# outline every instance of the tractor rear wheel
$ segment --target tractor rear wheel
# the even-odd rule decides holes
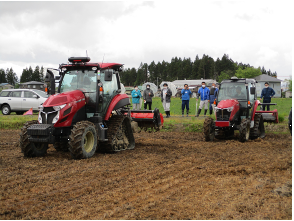
[[[71,131],[71,135],[69,137],[69,148],[71,155],[73,159],[83,159],[92,157],[95,154],[97,146],[97,132],[96,128],[94,124],[88,121],[83,121],[76,123]]]
[[[54,149],[55,147],[56,151],[68,152],[69,150],[69,144],[66,142],[55,142],[54,145]]]
[[[206,141],[213,141],[215,137],[215,126],[214,121],[211,117],[207,117],[204,122],[204,127],[203,125],[204,131],[205,142]]]
[[[247,119],[243,119],[241,122],[239,130],[239,141],[242,142],[248,141],[250,134],[250,121]]]
[[[30,142],[29,145],[28,145],[25,147],[23,153],[24,151],[24,156],[27,157],[40,157],[44,156],[47,152],[48,147],[48,143],[34,143]]]
[[[255,114],[254,119],[254,127],[250,129],[250,137],[251,139],[255,139],[259,137],[262,138],[266,137],[265,136],[265,133],[263,117],[262,114]]]
[[[131,125],[131,119],[128,117],[121,115],[113,115],[110,119],[107,125],[108,127],[107,137],[108,141],[102,145],[100,151],[109,152],[115,152],[130,149],[134,149],[135,145],[135,142],[133,133]]]

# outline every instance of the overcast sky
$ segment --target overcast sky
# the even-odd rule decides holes
[[[292,1],[217,1],[197,0],[195,1],[128,1],[112,2],[106,1],[84,2],[6,2],[0,1],[0,68],[6,69],[12,67],[20,78],[23,69],[30,66],[34,69],[36,65],[57,68],[60,63],[66,63],[68,58],[72,56],[86,56],[86,51],[93,62],[112,62],[125,64],[125,68],[138,68],[141,62],[150,64],[152,61],[159,62],[165,61],[170,62],[172,57],[190,58],[194,61],[197,54],[201,59],[204,54],[211,56],[215,60],[226,54],[235,61],[251,65],[257,68],[264,66],[266,70],[276,71],[279,79],[289,78],[292,74],[292,40],[293,20]]]

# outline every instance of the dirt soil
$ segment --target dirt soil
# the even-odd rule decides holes
[[[205,142],[202,133],[165,132],[151,133],[142,132],[135,135],[137,148],[133,149],[112,154],[96,153],[93,158],[82,160],[72,160],[68,152],[56,152],[54,148],[50,147],[46,156],[39,158],[24,158],[17,144],[19,131],[0,130],[0,180],[1,184],[0,195],[0,219],[98,219],[200,219],[287,219],[292,220],[292,137],[288,134],[267,134],[265,139],[261,139],[240,143],[237,138],[230,140],[216,140],[212,142]]]

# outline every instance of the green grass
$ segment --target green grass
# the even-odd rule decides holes
[[[37,120],[38,116],[37,112],[36,114],[35,112],[34,115],[24,115],[26,116],[21,115],[17,115],[13,113],[10,115],[2,115],[2,113],[1,112],[0,119],[0,129],[18,129],[22,128],[23,124],[28,121],[35,120]]]
[[[277,103],[277,105],[271,105],[271,110],[277,109],[278,113],[278,115],[284,117],[284,118],[288,118],[289,113],[292,106],[292,98],[273,98],[271,103]],[[183,101],[179,98],[172,98],[171,101],[171,115],[179,115],[179,117],[182,113],[181,106]],[[152,103],[152,109],[157,108],[159,109],[160,113],[165,114],[161,101],[159,97],[154,97]],[[189,107],[190,105],[190,114],[191,116],[195,116],[196,106],[196,98],[192,98],[191,97]],[[199,109],[200,98],[198,101],[198,107]],[[142,105],[141,109],[143,110],[144,109],[143,104]],[[205,114],[203,109],[201,114]]]
[[[195,116],[196,98],[191,98],[190,103],[190,117],[181,117],[182,112],[181,107],[182,100],[179,98],[172,98],[171,103],[171,118],[164,119],[164,131],[180,130],[189,132],[201,132],[204,119],[203,117],[197,118]],[[0,129],[20,129],[25,122],[32,120],[37,120],[38,114],[34,112],[34,115],[22,116],[24,115],[16,115],[14,112],[10,115],[6,115],[6,116],[1,113],[0,116]],[[271,106],[271,110],[277,109],[278,111],[279,119],[284,118],[284,123],[288,122],[288,118],[289,112],[292,106],[292,98],[273,98],[271,103],[278,103],[274,106]],[[159,97],[153,98],[152,109],[157,107],[164,116],[165,114],[161,101]],[[204,114],[203,109],[200,116]],[[214,118],[215,119],[214,115],[210,115]],[[199,99],[198,102],[199,105]]]

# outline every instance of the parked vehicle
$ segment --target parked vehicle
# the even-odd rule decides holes
[[[12,112],[16,112],[16,114],[20,115],[32,108],[34,112],[39,112],[38,107],[45,102],[48,97],[48,95],[44,92],[39,90],[33,89],[6,89],[8,90],[3,90],[0,94],[0,108],[2,112],[3,115],[8,115]]]

